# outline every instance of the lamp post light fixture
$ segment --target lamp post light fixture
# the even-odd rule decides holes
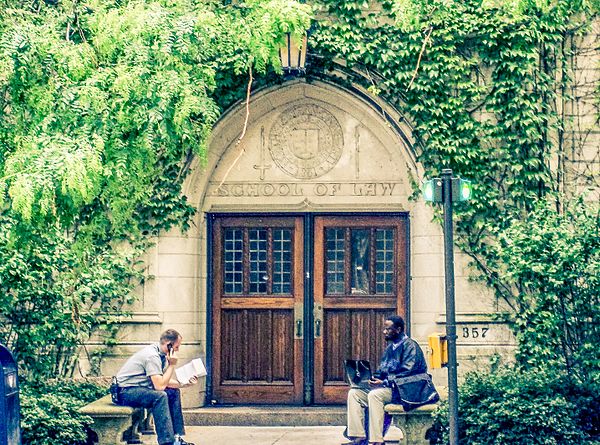
[[[305,68],[307,48],[307,32],[298,37],[288,33],[284,36],[284,43],[279,50],[279,54],[282,68],[286,77],[295,75],[299,76],[305,74]]]
[[[448,382],[449,392],[448,396],[449,408],[449,445],[458,445],[458,401],[456,337],[455,305],[454,261],[453,254],[453,202],[470,200],[472,193],[472,185],[470,181],[456,177],[452,177],[452,169],[443,169],[441,178],[434,178],[423,182],[423,196],[426,201],[437,203],[443,203],[444,229],[445,282],[446,312],[446,334],[448,345]]]

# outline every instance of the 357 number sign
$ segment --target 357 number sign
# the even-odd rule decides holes
[[[462,338],[470,338],[474,339],[481,338],[485,338],[488,333],[489,329],[488,327],[466,327],[462,328]]]

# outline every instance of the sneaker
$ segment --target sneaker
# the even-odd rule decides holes
[[[182,438],[178,438],[174,443],[174,445],[196,445],[194,444],[186,441]]]

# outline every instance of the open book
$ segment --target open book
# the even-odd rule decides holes
[[[188,384],[193,377],[199,377],[206,376],[207,372],[205,367],[201,359],[197,358],[198,359],[194,359],[185,365],[180,367],[175,370],[176,378],[180,384]]]

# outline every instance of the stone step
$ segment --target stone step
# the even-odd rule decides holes
[[[189,409],[184,410],[185,425],[194,426],[343,426],[346,422],[346,406],[318,406],[300,407],[281,405],[249,405],[237,406],[220,406]]]

